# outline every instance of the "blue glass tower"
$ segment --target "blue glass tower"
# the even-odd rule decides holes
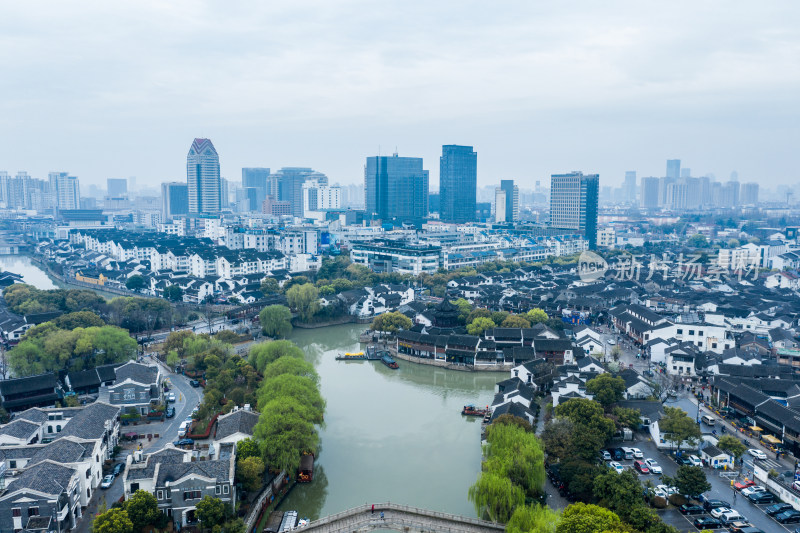
[[[472,146],[444,145],[442,149],[442,155],[440,159],[440,218],[445,221],[459,223],[471,222],[475,220],[475,213],[477,177],[477,155]]]

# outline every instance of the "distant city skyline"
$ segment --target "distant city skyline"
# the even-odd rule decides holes
[[[238,183],[242,167],[311,167],[343,185],[361,182],[365,157],[398,152],[423,159],[433,190],[439,189],[439,158],[442,144],[470,145],[479,153],[478,186],[492,185],[511,178],[524,190],[564,169],[591,169],[603,176],[603,185],[621,185],[626,171],[635,170],[638,176],[663,176],[665,159],[680,159],[697,177],[712,173],[722,180],[736,170],[742,182],[757,182],[764,188],[800,183],[796,147],[800,142],[800,54],[800,39],[792,23],[800,17],[800,3],[783,0],[764,6],[742,2],[727,4],[724,10],[684,0],[661,4],[626,3],[618,9],[582,0],[568,5],[512,2],[499,5],[474,3],[455,14],[450,6],[415,1],[389,2],[378,9],[366,1],[245,4],[200,2],[189,5],[168,5],[148,1],[108,7],[81,1],[48,5],[46,16],[26,2],[4,6],[2,18],[4,83],[0,90],[0,169],[44,179],[51,170],[77,176],[83,185],[105,186],[107,178],[136,177],[139,189],[184,179],[186,139],[212,138],[221,155],[221,177]]]

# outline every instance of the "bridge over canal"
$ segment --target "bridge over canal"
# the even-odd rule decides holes
[[[504,525],[472,518],[390,503],[375,504],[373,513],[371,504],[360,506],[310,522],[303,530],[304,532],[325,533],[346,533],[363,532],[381,529],[419,533],[493,533],[505,531]]]

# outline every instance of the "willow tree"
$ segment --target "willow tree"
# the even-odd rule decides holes
[[[479,516],[487,515],[494,522],[507,523],[516,508],[523,505],[525,501],[525,493],[521,487],[512,483],[509,478],[492,472],[483,472],[477,481],[469,490],[469,497],[475,506],[476,511]]]

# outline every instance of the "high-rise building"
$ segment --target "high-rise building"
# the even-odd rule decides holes
[[[475,221],[475,213],[477,178],[477,155],[472,146],[444,145],[442,149],[442,155],[440,159],[440,219],[444,221],[459,223]]]
[[[307,212],[324,210],[337,209],[341,208],[341,189],[337,186],[329,186],[312,179],[304,182],[302,186],[303,208],[303,217],[307,217]]]
[[[111,198],[119,198],[127,196],[128,190],[128,179],[121,179],[107,178],[107,196]]]
[[[282,202],[288,202],[291,206],[291,215],[298,217],[303,217],[303,199],[302,186],[308,180],[316,180],[320,185],[328,185],[328,180],[327,176],[308,167],[284,167],[270,175],[267,188],[267,195],[273,196],[275,200]]]
[[[659,207],[659,178],[655,177],[645,177],[641,179],[641,196],[640,207],[647,209],[655,209]]]
[[[724,184],[722,188],[722,202],[721,206],[731,208],[739,206],[739,199],[740,185],[738,181],[733,181],[733,180]]]
[[[230,199],[229,184],[228,180],[224,178],[220,178],[220,207],[223,209],[230,207]]]
[[[515,222],[519,220],[519,190],[518,186],[514,184],[514,180],[501,180],[500,190],[504,191],[505,206],[503,210],[504,215],[502,219],[495,217],[496,222]],[[497,192],[495,195],[495,200],[497,203]],[[495,210],[497,214],[497,206]]]
[[[162,197],[162,221],[172,220],[174,216],[189,214],[189,200],[188,185],[184,183],[174,182],[169,183],[162,183],[161,189]]]
[[[407,157],[399,157],[396,153],[392,156],[378,156],[368,157],[365,166],[365,193],[366,215],[383,220],[399,219],[403,221],[420,221],[428,216],[428,191],[429,172],[423,169],[423,158]]]
[[[689,168],[681,168],[680,171],[680,177],[683,178],[690,178],[691,176],[691,169]]]
[[[754,205],[758,204],[759,198],[759,184],[754,182],[749,182],[741,185],[741,195],[740,197],[742,205]]]
[[[495,222],[500,223],[507,221],[507,214],[506,209],[507,205],[506,196],[507,194],[505,190],[499,187],[495,191],[495,200],[494,204],[495,208],[494,219],[495,217]]]
[[[218,153],[209,139],[195,138],[187,155],[187,177],[189,214],[218,213],[221,208],[220,166]]]
[[[268,191],[268,187],[270,175],[270,168],[252,167],[254,168],[242,168],[242,188],[253,188],[255,192],[248,193],[248,197],[255,195],[254,203],[251,205],[249,210],[254,211],[260,211],[264,200],[271,191]]]
[[[681,160],[679,159],[674,159],[666,161],[666,177],[674,180],[680,178]]]
[[[75,210],[80,208],[80,199],[79,182],[78,177],[70,176],[65,172],[50,172],[48,176],[50,184],[50,189],[53,194],[54,202],[55,206],[60,210]]]
[[[596,248],[599,190],[599,174],[584,175],[581,171],[565,174],[551,174],[550,225],[556,228],[582,230],[592,250]]]
[[[636,171],[626,171],[623,186],[623,191],[624,201],[632,204],[636,203],[636,182],[637,178]]]

